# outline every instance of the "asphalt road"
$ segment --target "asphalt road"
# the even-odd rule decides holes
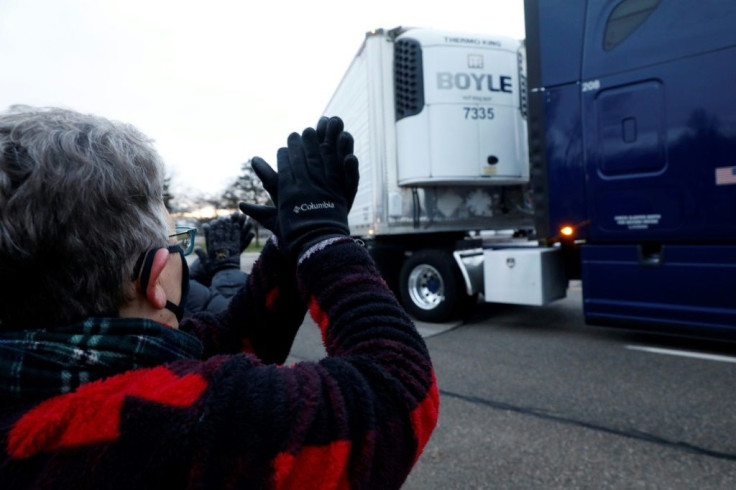
[[[529,307],[481,304],[464,321],[441,325],[417,324],[429,345],[441,393],[440,422],[404,489],[735,489],[736,482],[736,345],[652,336],[583,325],[580,287],[574,283],[566,299],[545,307]],[[324,356],[317,327],[307,319],[297,338],[290,361],[315,360]]]

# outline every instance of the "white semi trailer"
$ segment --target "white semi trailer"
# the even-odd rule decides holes
[[[483,301],[540,305],[565,296],[566,284],[561,256],[558,248],[539,246],[534,239],[534,223],[529,175],[526,111],[525,62],[522,42],[511,38],[413,28],[370,31],[324,111],[325,115],[339,115],[356,140],[355,152],[360,162],[361,181],[349,219],[352,234],[364,238],[382,273],[410,313],[420,320],[439,322],[447,320],[482,295]]]

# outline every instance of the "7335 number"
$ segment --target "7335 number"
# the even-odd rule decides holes
[[[478,120],[489,120],[494,119],[494,109],[491,107],[463,107],[465,114],[465,119]]]

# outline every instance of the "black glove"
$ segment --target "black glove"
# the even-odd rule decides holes
[[[229,216],[216,219],[204,225],[203,229],[207,251],[206,253],[200,249],[195,250],[204,269],[211,276],[223,269],[240,268],[240,256],[250,243],[255,235],[251,232],[252,223],[246,220],[245,214],[234,213]]]
[[[345,196],[348,212],[351,208],[357,191],[359,179],[358,160],[353,154],[354,141],[351,135],[343,130],[343,122],[338,118],[333,118],[332,126],[328,124],[332,119],[325,117],[321,117],[316,127],[317,140],[320,145],[325,144],[328,153],[336,155],[337,163],[342,162],[343,178],[340,183],[341,189]],[[269,194],[274,206],[266,206],[243,202],[238,203],[241,211],[257,221],[276,235],[278,239],[282,241],[277,209],[279,204],[278,195],[279,175],[261,157],[254,157],[251,161],[252,168],[263,184],[264,188]],[[279,150],[278,158],[288,160],[288,149],[283,148]],[[328,139],[328,125],[330,130]]]
[[[337,137],[336,149],[338,162],[342,162],[344,166],[344,173],[343,188],[347,199],[347,206],[348,212],[351,210],[359,182],[359,176],[358,161],[354,154],[354,140],[350,133],[343,131],[342,121],[338,118],[332,118],[339,121],[333,131],[339,127],[340,131]],[[329,118],[322,116],[318,122],[316,129],[319,143],[325,143]]]
[[[238,203],[241,211],[260,223],[262,226],[270,231],[279,238],[280,231],[278,225],[278,215],[276,206],[278,205],[278,175],[261,157],[253,157],[251,160],[251,166],[256,174],[262,182],[264,188],[268,193],[274,205],[275,206],[267,206],[243,202]]]
[[[352,153],[346,154],[347,149],[352,151],[352,137],[343,131],[343,122],[334,116],[325,124],[317,124],[320,129],[325,128],[322,143],[317,131],[312,128],[305,129],[302,134],[292,133],[287,140],[287,148],[280,148],[277,154],[278,172],[278,215],[280,238],[287,253],[297,258],[306,250],[318,242],[331,237],[350,236],[347,218],[348,210],[354,199],[358,178],[358,160]]]

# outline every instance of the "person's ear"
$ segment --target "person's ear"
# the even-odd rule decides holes
[[[164,248],[156,250],[153,260],[149,279],[146,291],[141,291],[149,303],[157,309],[161,309],[165,308],[167,299],[166,294],[162,286],[159,284],[158,279],[166,265],[169,257],[169,251]]]

